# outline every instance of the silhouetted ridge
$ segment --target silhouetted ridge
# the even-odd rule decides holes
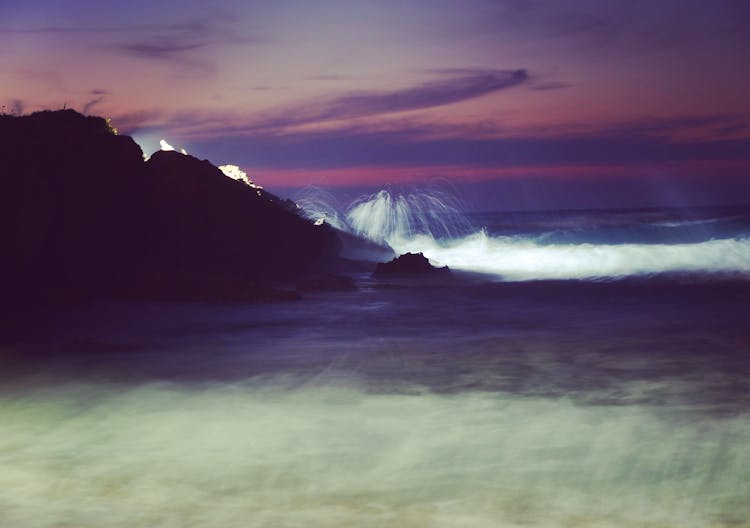
[[[236,280],[244,288],[304,271],[337,251],[339,241],[328,226],[316,226],[295,214],[285,202],[267,192],[226,177],[212,163],[174,152],[157,152],[145,163],[139,146],[129,137],[117,135],[105,119],[78,114],[72,110],[38,112],[24,117],[0,116],[0,231],[3,240],[2,287],[6,302],[50,300],[111,296],[211,298],[211,284],[221,284],[217,297],[224,297]]]

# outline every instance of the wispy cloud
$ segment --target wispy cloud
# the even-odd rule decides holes
[[[526,70],[464,70],[457,76],[396,91],[354,94],[343,96],[332,102],[320,112],[320,117],[339,119],[430,108],[456,103],[519,85],[527,81],[528,77]]]
[[[742,133],[750,130],[750,123],[746,122],[736,122],[720,128],[716,132],[716,136],[721,137],[730,136],[738,133]]]
[[[319,75],[314,75],[306,77],[306,80],[315,81],[341,81],[350,80],[353,78],[352,76],[336,74],[317,74]]]
[[[46,26],[19,28],[18,27],[0,28],[4,33],[20,35],[33,35],[47,34],[70,38],[82,38],[86,40],[95,40],[97,46],[116,53],[146,60],[167,61],[182,70],[198,70],[204,73],[213,70],[213,64],[207,59],[195,56],[196,52],[220,45],[244,45],[257,43],[261,39],[239,26],[239,20],[236,15],[224,13],[210,13],[203,16],[187,19],[174,23],[154,24],[150,23],[119,25],[81,26]]]
[[[471,30],[503,38],[509,34],[515,39],[521,34],[525,40],[549,43],[579,53],[653,53],[669,49],[703,48],[708,44],[730,50],[750,49],[750,41],[747,37],[747,25],[750,21],[750,9],[747,2],[740,0],[717,0],[711,3],[700,0],[653,0],[649,2],[550,2],[542,0],[500,0],[493,2],[473,26]]]
[[[94,107],[103,101],[108,94],[110,93],[106,90],[100,89],[94,89],[90,91],[90,95],[96,96],[94,98],[89,100],[82,108],[82,113],[86,115],[90,114]]]
[[[741,132],[747,127],[748,116],[744,114],[733,115],[729,114],[714,114],[712,115],[689,115],[672,118],[646,118],[614,124],[604,128],[599,132],[609,135],[619,135],[623,134],[640,135],[651,137],[682,138],[689,137],[703,139],[709,139],[719,136],[728,136],[734,133]]]
[[[196,70],[200,73],[208,73],[214,70],[213,62],[196,55],[197,52],[221,45],[246,45],[258,42],[258,38],[240,31],[237,27],[236,20],[232,17],[220,15],[213,15],[204,18],[188,20],[175,24],[149,27],[144,25],[139,31],[129,34],[127,39],[121,40],[112,46],[114,50],[129,56],[147,60],[167,61],[184,70]]]
[[[440,80],[392,91],[364,92],[348,93],[329,99],[296,104],[259,115],[243,115],[231,112],[186,111],[161,116],[161,128],[178,131],[179,135],[201,137],[234,134],[244,135],[261,134],[282,135],[297,127],[323,123],[345,128],[351,126],[351,122],[363,118],[388,116],[392,119],[400,113],[437,107],[458,103],[527,83],[528,73],[522,70],[461,70],[462,75],[446,75]],[[117,127],[126,131],[130,129],[116,120]],[[140,127],[129,119],[136,129]]]
[[[271,130],[280,131],[297,126],[320,123],[350,120],[433,108],[458,103],[517,86],[526,82],[529,77],[525,69],[517,70],[444,70],[442,79],[397,90],[358,92],[345,94],[331,99],[310,102],[238,121],[227,116],[217,116],[217,123],[222,121],[225,131],[227,126],[235,133],[248,133]],[[183,122],[198,119],[203,127],[210,127],[211,117],[194,115],[178,117]]]
[[[1,26],[0,31],[7,34],[17,34],[22,35],[27,34],[31,35],[44,34],[57,34],[70,35],[92,33],[107,33],[131,31],[136,28],[131,27],[117,26],[99,26],[95,27],[77,26],[48,26],[26,27],[24,28]],[[140,26],[143,27],[160,27],[158,26]]]
[[[199,49],[204,47],[208,44],[203,41],[182,42],[166,37],[160,37],[145,41],[139,41],[122,45],[121,49],[134,55],[149,58],[170,58],[179,53]]]
[[[623,123],[597,128],[590,127],[588,131],[561,130],[556,133],[534,134],[532,130],[499,137],[478,137],[467,134],[446,135],[443,128],[427,125],[383,131],[375,131],[354,127],[316,132],[300,132],[276,135],[259,131],[246,136],[230,134],[216,139],[194,140],[196,149],[214,152],[236,162],[258,167],[293,169],[323,169],[362,166],[436,166],[451,165],[471,167],[498,167],[503,168],[533,166],[586,165],[653,166],[675,163],[698,162],[740,162],[750,166],[750,138],[742,137],[729,138],[711,137],[676,139],[662,132],[670,129],[674,133],[682,131],[681,127],[704,122],[715,128],[734,121],[728,116],[696,116],[680,123],[675,120],[651,120],[647,123]]]

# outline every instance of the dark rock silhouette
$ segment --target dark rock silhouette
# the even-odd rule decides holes
[[[389,262],[378,264],[373,275],[376,277],[393,276],[413,276],[436,275],[440,274],[445,275],[451,275],[448,266],[440,268],[435,267],[431,265],[426,257],[421,253],[405,253],[394,259]]]
[[[117,135],[106,120],[64,110],[41,112],[22,117],[0,115],[0,237],[3,247],[0,268],[0,294],[5,303],[53,303],[107,297],[243,300],[295,297],[269,287],[276,280],[290,277],[334,257],[341,243],[329,226],[316,226],[294,213],[284,201],[267,192],[226,177],[209,162],[175,152],[157,152],[145,163],[139,146],[129,137]]]
[[[358,289],[354,281],[351,277],[340,275],[328,275],[324,276],[308,278],[298,281],[297,286],[297,290],[302,292],[317,291],[355,291]]]

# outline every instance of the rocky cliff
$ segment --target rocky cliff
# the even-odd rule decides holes
[[[113,296],[144,297],[211,298],[214,284],[220,284],[215,296],[224,297],[237,284],[251,292],[278,279],[287,279],[335,255],[340,243],[332,229],[324,225],[316,226],[298,215],[280,199],[264,191],[229,178],[209,162],[174,152],[158,152],[145,163],[140,148],[130,137],[118,135],[104,119],[66,110],[41,112],[25,116],[0,116],[0,238],[2,245],[0,288],[4,300],[50,301]]]

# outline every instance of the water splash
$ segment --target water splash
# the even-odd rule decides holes
[[[334,196],[330,193],[320,188],[311,186],[302,189],[294,199],[303,216],[318,225],[326,223],[341,231],[350,232],[351,229],[344,215],[339,213],[340,209]]]
[[[321,190],[310,191],[298,202],[309,219],[319,222],[326,222],[339,229],[391,247],[396,253],[421,252],[436,266],[448,266],[452,269],[491,274],[506,280],[569,279],[609,278],[675,272],[695,272],[750,273],[750,239],[747,235],[711,237],[705,240],[683,241],[668,239],[658,243],[628,242],[621,240],[580,240],[565,237],[554,243],[532,234],[493,234],[482,228],[475,228],[462,212],[457,200],[446,193],[414,191],[406,192],[384,189],[356,200],[342,215],[331,195]],[[579,219],[569,225],[560,225],[560,219],[555,219],[557,228],[570,233],[580,230]],[[640,217],[628,220],[627,226],[636,228],[645,221]],[[603,226],[607,227],[613,220],[605,216]],[[621,213],[616,222],[622,222]]]
[[[334,196],[325,190],[309,186],[294,199],[305,217],[316,223],[327,223],[340,230],[354,234],[375,242],[389,245],[394,248],[415,237],[425,235],[437,240],[454,238],[472,233],[471,224],[460,211],[455,199],[444,193],[416,191],[405,193],[384,189],[356,200],[345,210],[338,205]]]
[[[387,243],[393,247],[400,246],[405,241],[421,235],[436,239],[450,239],[467,234],[471,231],[471,224],[454,204],[455,200],[434,192],[415,192],[407,194],[393,193],[388,190],[382,190],[374,194],[358,200],[350,207],[346,214],[351,231],[374,241]]]

